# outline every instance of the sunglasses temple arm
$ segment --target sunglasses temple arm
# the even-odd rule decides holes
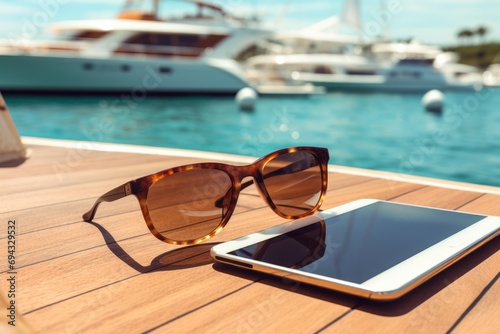
[[[96,214],[97,209],[102,202],[111,202],[122,198],[131,194],[131,186],[129,182],[125,184],[120,186],[109,191],[98,198],[91,209],[82,216],[83,220],[87,222],[91,222]]]

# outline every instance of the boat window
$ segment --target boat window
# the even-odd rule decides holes
[[[124,41],[122,46],[116,51],[119,53],[137,53],[161,55],[172,55],[176,54],[186,56],[199,56],[205,49],[214,47],[227,36],[221,35],[208,35],[186,34],[172,34],[150,33],[141,33],[133,36]]]
[[[98,39],[102,37],[108,33],[108,31],[93,30],[90,30],[86,31],[82,31],[78,32],[69,39],[74,40],[91,40]]]
[[[207,35],[185,34],[166,34],[146,33],[142,33],[131,37],[124,42],[124,44],[139,44],[148,45],[171,46],[196,47],[213,47],[225,37],[221,35]]]
[[[428,59],[414,59],[411,58],[407,59],[402,59],[396,64],[400,66],[403,65],[433,65],[433,62],[434,60],[430,58]]]
[[[352,69],[348,69],[347,71],[346,69],[346,74],[353,75],[374,75],[377,73],[373,70],[362,70]]]
[[[334,72],[332,68],[327,66],[319,65],[314,68],[314,73],[319,74],[334,74]]]

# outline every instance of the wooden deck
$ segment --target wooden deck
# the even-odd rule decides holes
[[[138,202],[133,196],[101,205],[93,224],[83,222],[81,216],[101,194],[126,181],[173,166],[197,161],[218,160],[246,160],[232,156],[216,156],[194,152],[156,149],[142,150],[145,154],[127,152],[128,147],[115,146],[107,147],[81,143],[41,142],[25,138],[33,156],[21,166],[0,168],[1,266],[0,290],[5,300],[9,289],[7,258],[7,222],[16,221],[16,292],[17,322],[21,315],[38,333],[72,333],[205,332],[250,333],[254,332],[335,333],[497,333],[500,329],[500,236],[493,240],[404,297],[394,302],[377,303],[302,284],[285,283],[280,279],[214,263],[209,254],[210,248],[215,244],[285,222],[271,211],[250,187],[241,195],[236,212],[225,229],[207,243],[189,247],[173,246],[160,241],[150,234],[139,210]],[[324,209],[362,198],[372,198],[500,216],[500,192],[498,188],[461,184],[332,166]],[[7,312],[3,306],[2,323]]]

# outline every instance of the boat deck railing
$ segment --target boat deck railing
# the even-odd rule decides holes
[[[120,44],[119,48],[107,50],[102,48],[102,45],[92,46],[92,39],[87,40],[69,41],[31,41],[28,43],[19,43],[7,41],[0,43],[0,53],[17,55],[21,54],[36,55],[46,55],[50,54],[59,55],[64,54],[92,56],[115,55],[156,56],[198,57],[210,51],[210,48],[181,46],[154,45],[134,44]]]

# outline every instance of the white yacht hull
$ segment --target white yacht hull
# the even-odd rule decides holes
[[[279,81],[311,84],[322,87],[331,92],[340,91],[417,93],[424,93],[432,89],[445,90],[472,90],[482,87],[482,77],[473,72],[468,67],[466,72],[463,64],[448,64],[445,69],[435,67],[431,59],[411,58],[381,63],[365,56],[337,54],[286,54],[282,55],[264,55],[252,57],[247,61],[246,68],[248,78],[253,81],[259,83],[267,79],[271,81]]]
[[[409,80],[401,81],[389,80],[383,75],[362,76],[348,75],[330,75],[303,74],[299,80],[323,87],[329,92],[340,91],[382,92],[417,93],[424,93],[432,89],[445,90],[473,90],[474,86],[469,83],[451,83],[444,80]]]
[[[105,94],[114,93],[128,94],[140,97],[151,94],[233,94],[242,88],[250,86],[242,77],[237,66],[232,60],[199,58],[191,59],[132,57],[97,58],[42,55],[22,55],[5,54],[0,56],[0,91],[19,93]]]

